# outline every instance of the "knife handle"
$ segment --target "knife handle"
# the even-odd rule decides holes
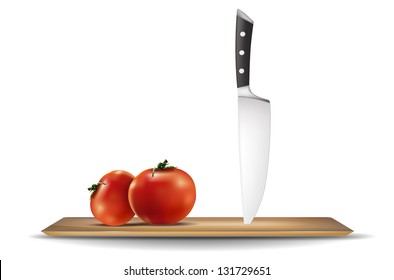
[[[236,66],[237,88],[249,85],[250,57],[251,44],[253,25],[253,21],[245,14],[241,11],[239,9],[237,13],[236,26]]]

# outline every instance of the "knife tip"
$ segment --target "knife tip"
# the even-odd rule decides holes
[[[244,217],[243,222],[244,220],[244,224],[251,224],[252,220],[253,222],[253,217]]]

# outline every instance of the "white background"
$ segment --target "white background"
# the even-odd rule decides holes
[[[219,266],[271,266],[272,279],[388,279],[394,275],[386,253],[392,251],[394,167],[394,16],[394,4],[390,1],[70,1],[0,1],[0,216],[0,255],[3,279],[124,279],[123,269],[129,266],[169,267],[203,267],[213,270]],[[272,145],[266,192],[258,216],[331,216],[355,231],[346,238],[246,239],[123,239],[47,238],[40,231],[64,216],[91,216],[87,187],[113,169],[126,169],[135,175],[166,158],[192,176],[197,186],[197,201],[190,216],[241,216],[237,137],[237,102],[234,53],[236,8],[240,8],[255,21],[252,44],[251,87],[254,93],[270,100],[272,108]],[[204,279],[218,279],[212,275]]]

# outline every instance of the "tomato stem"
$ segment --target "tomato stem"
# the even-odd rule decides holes
[[[172,169],[177,167],[173,166],[168,166],[168,161],[166,158],[163,162],[159,162],[157,165],[157,167],[153,168],[152,173],[152,177],[154,177],[154,174],[157,169],[164,170],[169,168]]]
[[[88,188],[88,191],[92,192],[91,193],[90,198],[90,200],[97,189],[98,189],[99,185],[106,185],[106,184],[102,182],[98,182],[97,184],[93,184],[92,186]]]

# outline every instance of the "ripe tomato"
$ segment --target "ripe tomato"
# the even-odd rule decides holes
[[[156,169],[148,169],[137,175],[131,184],[129,190],[129,201],[132,208],[136,215],[146,222],[152,224],[174,224],[185,218],[193,208],[196,197],[196,191],[194,183],[191,177],[185,172],[172,166],[167,166],[168,161],[166,159],[163,163],[159,163]]]
[[[131,220],[135,214],[134,213],[131,208],[128,199],[128,193],[129,187],[134,178],[134,176],[127,171],[117,170],[104,175],[98,183],[87,189],[92,192],[90,203],[90,207],[93,214],[96,219],[106,225],[115,226],[124,224]]]

